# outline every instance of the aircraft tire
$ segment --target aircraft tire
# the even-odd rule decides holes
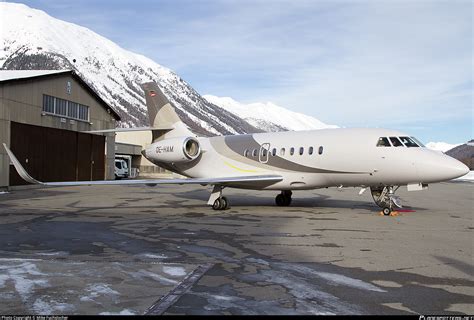
[[[284,196],[285,200],[284,205],[286,206],[290,206],[292,201],[292,197],[290,196]]]
[[[220,202],[221,200],[220,210],[224,210],[228,209],[229,205],[229,203],[226,197],[221,197]]]
[[[212,205],[213,210],[222,210],[220,209],[221,207],[221,201],[219,198],[215,200],[213,206]]]
[[[390,216],[390,215],[392,211],[390,207],[384,207],[382,211],[385,216]]]
[[[281,194],[280,194],[276,196],[275,201],[277,206],[285,206],[285,197]]]

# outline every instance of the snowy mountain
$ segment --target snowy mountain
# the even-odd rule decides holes
[[[446,154],[457,159],[467,165],[470,169],[470,170],[474,170],[474,140],[470,140],[470,141],[464,144],[459,145],[447,151]]]
[[[326,127],[316,119],[293,113],[269,103],[258,107],[258,112],[254,114],[223,108],[203,98],[187,83],[171,70],[141,55],[125,50],[109,40],[86,28],[54,18],[42,11],[34,9],[22,4],[0,2],[0,35],[3,50],[0,51],[0,69],[6,70],[63,69],[74,69],[101,97],[105,101],[115,109],[122,119],[120,126],[125,127],[148,125],[145,102],[139,83],[150,81],[156,81],[173,104],[177,112],[190,129],[197,134],[208,136],[213,135],[247,133],[267,131],[279,131],[287,129],[307,129],[312,124],[319,128]],[[286,123],[279,118],[278,113],[286,113]],[[267,122],[269,113],[273,115]]]
[[[197,134],[210,135],[244,133],[261,131],[235,115],[212,104],[205,100],[188,84],[172,71],[141,55],[136,54],[123,49],[111,41],[86,28],[56,19],[39,10],[33,9],[21,4],[0,2],[2,50],[0,52],[0,69],[14,70],[37,69],[73,69],[109,104],[119,113],[123,121],[120,125],[126,127],[148,125],[145,103],[140,83],[153,80],[157,82],[174,105],[185,123]]]
[[[229,97],[219,97],[211,95],[204,95],[203,97],[208,101],[244,119],[252,125],[267,131],[295,130],[309,130],[329,128],[337,128],[337,126],[324,124],[324,123],[313,117],[291,111],[270,102],[262,103],[261,102],[245,104],[241,103]]]
[[[443,142],[430,142],[426,144],[426,147],[433,150],[445,152],[454,148],[462,144],[451,144]]]

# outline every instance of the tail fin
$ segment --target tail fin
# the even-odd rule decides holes
[[[145,93],[146,104],[148,109],[148,113],[150,125],[153,129],[153,141],[159,140],[170,137],[185,136],[194,136],[193,134],[181,120],[175,111],[173,107],[167,98],[155,82],[142,83],[142,87]]]

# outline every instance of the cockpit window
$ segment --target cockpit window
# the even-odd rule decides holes
[[[400,137],[400,139],[405,145],[405,146],[410,148],[411,147],[419,147],[418,144],[409,137]]]
[[[404,146],[397,137],[391,137],[389,138],[391,142],[394,147],[402,147]]]
[[[411,139],[412,139],[421,147],[425,147],[425,145],[416,138],[412,136]]]
[[[390,143],[388,139],[389,138],[384,137],[380,137],[377,143],[377,147],[391,147]]]

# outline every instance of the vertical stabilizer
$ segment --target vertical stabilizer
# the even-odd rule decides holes
[[[194,136],[194,135],[181,120],[175,111],[174,108],[162,91],[155,82],[142,83],[142,87],[145,93],[146,103],[149,117],[150,127],[154,128],[153,133],[153,141],[159,140],[171,137],[186,136]]]

